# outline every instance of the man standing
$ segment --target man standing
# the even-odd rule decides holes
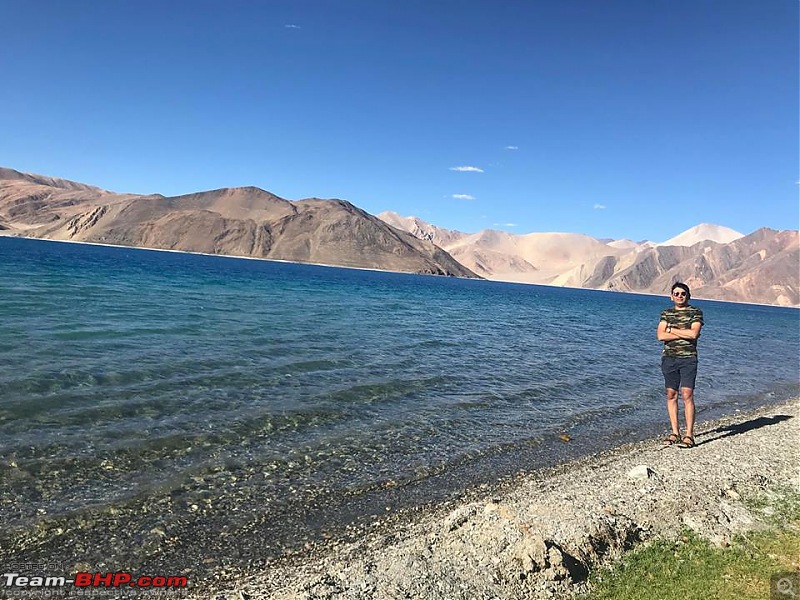
[[[690,291],[686,284],[678,282],[671,287],[671,298],[675,307],[663,310],[657,329],[657,339],[665,343],[662,355],[662,372],[665,379],[667,406],[672,432],[663,442],[664,446],[675,444],[682,448],[691,448],[695,446],[694,435],[695,408],[693,395],[697,370],[697,343],[703,323],[703,314],[701,310],[689,305]],[[686,428],[685,434],[681,437],[678,416],[678,390],[680,390],[684,405]]]

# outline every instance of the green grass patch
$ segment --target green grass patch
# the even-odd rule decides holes
[[[770,600],[770,577],[775,574],[800,571],[800,493],[782,490],[748,502],[753,512],[765,515],[769,528],[736,537],[728,548],[717,548],[686,531],[679,542],[656,541],[630,553],[612,568],[595,571],[590,580],[592,592],[582,597],[582,600],[724,600]]]

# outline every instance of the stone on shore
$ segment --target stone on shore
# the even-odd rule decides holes
[[[764,511],[750,512],[741,499],[770,494],[769,490],[784,486],[800,491],[797,467],[800,436],[797,399],[782,406],[764,408],[755,415],[740,415],[698,427],[696,448],[666,452],[657,440],[629,445],[542,473],[532,473],[497,494],[449,508],[434,509],[415,520],[386,531],[375,531],[352,543],[335,545],[329,553],[322,552],[298,564],[277,564],[215,598],[234,598],[242,590],[252,599],[293,600],[371,600],[375,598],[488,598],[519,599],[563,597],[585,590],[590,571],[618,560],[624,552],[654,537],[678,540],[686,528],[717,545],[728,545],[735,534],[761,526]],[[731,425],[740,425],[733,435]]]

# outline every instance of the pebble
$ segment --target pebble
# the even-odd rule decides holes
[[[627,474],[629,478],[646,480],[655,475],[655,472],[646,465],[637,465],[637,466],[629,470]]]
[[[795,416],[767,427],[746,429],[742,434],[715,437],[712,432],[718,424],[699,424],[697,438],[703,444],[685,452],[663,453],[659,440],[625,446],[555,470],[542,477],[535,473],[519,478],[512,488],[503,492],[503,504],[490,496],[445,510],[435,508],[403,526],[384,523],[383,527],[360,534],[366,537],[337,546],[334,552],[297,564],[276,563],[247,581],[252,600],[371,600],[375,598],[500,598],[511,600],[540,597],[566,597],[587,589],[585,583],[576,584],[566,567],[564,549],[569,549],[570,567],[577,574],[617,560],[635,543],[655,536],[677,541],[685,527],[718,545],[729,544],[733,536],[755,525],[768,510],[753,514],[741,503],[742,498],[791,484],[796,475],[795,457],[784,449],[800,437],[797,400],[779,407],[769,407],[756,414],[742,414],[720,421],[725,424],[743,423],[762,415],[789,414]],[[630,486],[630,480],[648,482],[643,486]]]

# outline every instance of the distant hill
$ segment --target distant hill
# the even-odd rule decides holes
[[[0,230],[10,235],[253,257],[342,266],[468,277],[477,276],[433,243],[397,229],[345,201],[313,199],[288,201],[255,187],[229,188],[174,197],[115,194],[95,187],[60,179],[22,173],[9,169],[0,169]]]
[[[625,250],[616,250],[589,236],[569,233],[534,233],[518,235],[492,230],[485,230],[460,239],[455,243],[443,246],[452,256],[477,273],[488,278],[506,281],[580,286],[580,274],[572,273],[588,261],[599,259],[609,254],[620,254]]]
[[[603,240],[603,242],[612,247],[620,249],[631,249],[640,245],[628,239],[623,239],[621,240],[613,240],[607,241]]]
[[[761,229],[747,236],[718,225],[700,224],[660,244],[622,240],[606,242],[578,234],[562,233],[539,233],[520,235],[488,230],[472,234],[449,233],[451,243],[443,239],[442,247],[470,269],[489,279],[574,287],[665,294],[674,281],[681,280],[691,286],[695,297],[800,307],[800,235],[797,230],[780,231]],[[413,226],[421,232],[432,226],[416,218]],[[397,226],[409,221],[394,220]]]
[[[490,279],[563,286],[665,294],[673,282],[680,279],[691,286],[695,297],[800,307],[800,235],[797,230],[777,231],[762,228],[746,236],[719,225],[700,224],[660,244],[627,240],[601,240],[575,233],[529,233],[522,236],[490,229],[470,234],[437,227],[420,219],[387,212],[375,217],[344,200],[305,199],[291,202],[256,187],[227,188],[173,197],[113,193],[87,184],[0,168],[0,234],[274,259],[341,266]]]
[[[756,302],[789,306],[800,306],[800,251],[798,230],[780,231],[763,228],[726,244],[702,241],[690,246],[658,246],[639,253],[630,261],[628,257],[610,258],[597,266],[592,277],[584,282],[584,287],[630,291],[644,291],[665,294],[673,282],[679,280],[688,284],[696,297],[734,301]]]
[[[703,223],[692,228],[664,242],[657,245],[662,246],[692,246],[699,242],[706,241],[712,241],[720,243],[729,243],[745,236],[743,234],[729,228],[711,224]]]
[[[428,240],[441,247],[455,243],[468,235],[457,231],[449,230],[437,227],[426,222],[416,217],[402,217],[398,213],[390,211],[385,211],[377,215],[378,218],[392,226],[404,231],[408,232],[420,239]]]

